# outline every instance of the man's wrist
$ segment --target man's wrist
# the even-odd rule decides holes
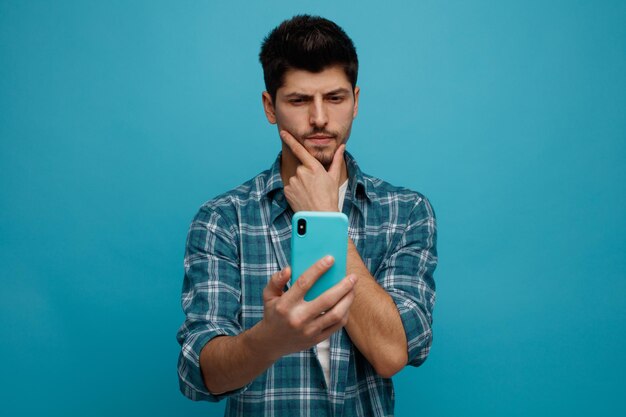
[[[250,350],[254,352],[260,360],[268,363],[268,366],[275,362],[283,355],[276,349],[270,334],[265,328],[266,324],[265,319],[262,319],[261,321],[244,333],[245,333],[245,337],[244,342]]]
[[[338,203],[336,203],[333,205],[332,206],[332,202],[330,206],[325,206],[317,208],[310,211],[329,212],[338,212]]]

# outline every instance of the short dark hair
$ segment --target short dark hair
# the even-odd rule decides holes
[[[277,90],[283,85],[285,73],[290,69],[299,69],[317,73],[333,65],[338,65],[343,68],[348,79],[355,89],[358,72],[358,59],[354,44],[341,27],[329,20],[318,16],[298,15],[284,21],[267,35],[262,44],[259,58],[263,68],[266,89],[274,102]]]

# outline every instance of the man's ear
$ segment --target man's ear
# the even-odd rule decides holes
[[[262,101],[264,109],[265,114],[267,119],[270,124],[276,124],[276,120],[275,109],[272,99],[270,95],[266,90],[262,94]]]
[[[353,115],[353,119],[356,118],[356,117],[358,113],[358,105],[359,99],[360,89],[357,85],[354,90],[354,104]]]

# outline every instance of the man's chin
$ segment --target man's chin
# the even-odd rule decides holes
[[[314,148],[308,151],[313,156],[327,169],[329,168],[333,160],[335,148],[331,150],[327,148],[314,147]]]
[[[320,145],[313,144],[305,140],[304,143],[301,142],[306,150],[315,158],[327,169],[329,168],[332,163],[337,147],[336,141],[333,140],[332,142],[326,144]]]

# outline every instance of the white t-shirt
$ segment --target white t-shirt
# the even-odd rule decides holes
[[[322,367],[327,385],[330,383],[330,339],[327,339],[317,344],[317,351],[318,359]],[[339,188],[338,208],[341,212],[343,205],[344,201],[348,183],[347,179]]]

